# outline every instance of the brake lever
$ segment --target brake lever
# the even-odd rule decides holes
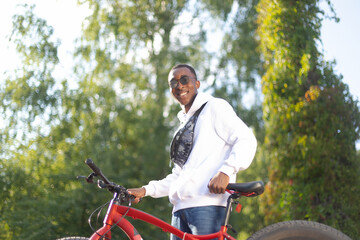
[[[97,186],[100,188],[104,189],[108,187],[108,184],[104,183],[104,181],[98,179],[97,182]]]
[[[94,183],[93,178],[97,176],[94,172],[92,173],[87,177],[86,176],[86,181],[89,183]]]
[[[93,177],[96,175],[92,175],[95,173],[93,173],[88,176],[88,177],[80,175],[81,176],[76,176],[76,180],[77,178],[78,180],[80,179],[84,179],[87,181],[85,182],[91,183],[95,183],[93,181]]]

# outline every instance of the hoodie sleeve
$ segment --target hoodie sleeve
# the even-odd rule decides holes
[[[237,173],[238,171],[243,170],[249,167],[254,157],[256,150],[257,146],[257,142],[255,137],[251,129],[238,117],[233,109],[229,103],[224,100],[219,99],[212,104],[213,125],[218,136],[224,140],[227,144],[231,146],[231,151],[227,159],[224,160],[223,164],[220,169],[220,171],[230,176]]]
[[[158,180],[150,181],[147,185],[143,186],[146,190],[146,195],[144,196],[150,196],[154,198],[158,198],[168,196],[170,187],[173,181],[174,181],[178,178],[179,174],[180,168],[179,166],[175,165],[173,169],[171,174],[167,175],[164,179],[160,180]]]

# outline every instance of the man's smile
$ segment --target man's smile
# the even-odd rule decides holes
[[[183,92],[178,94],[180,97],[184,96],[188,94],[187,90],[186,92]]]

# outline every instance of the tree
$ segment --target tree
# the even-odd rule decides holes
[[[297,219],[306,219],[321,222],[332,226],[354,237],[359,236],[358,214],[359,209],[356,203],[360,201],[360,193],[357,187],[359,183],[359,161],[356,155],[355,142],[359,137],[360,115],[357,101],[353,100],[346,85],[341,81],[341,77],[334,74],[333,63],[324,62],[321,55],[317,49],[317,44],[320,40],[321,17],[323,13],[319,8],[319,1],[314,0],[300,1],[284,1],[261,0],[257,8],[259,13],[258,21],[259,25],[258,31],[261,41],[261,51],[264,57],[266,72],[262,79],[262,83],[264,98],[263,106],[266,132],[265,143],[268,154],[270,180],[266,188],[267,196],[263,204],[265,211],[267,224],[282,220]]]
[[[41,174],[48,175],[55,166],[44,160],[48,157],[37,158],[42,149],[34,150],[34,135],[42,135],[48,131],[38,124],[40,119],[50,127],[53,125],[52,120],[56,115],[59,94],[52,72],[58,62],[57,53],[58,42],[52,39],[53,29],[47,25],[45,21],[36,17],[32,13],[33,8],[29,6],[29,10],[23,16],[15,16],[13,22],[15,27],[10,40],[14,42],[24,64],[17,70],[13,76],[9,76],[2,87],[0,96],[1,102],[1,115],[6,119],[1,129],[1,155],[0,165],[2,174],[0,185],[2,190],[0,210],[1,214],[0,224],[1,230],[1,238],[35,237],[39,234],[49,230],[48,219],[43,218],[35,220],[38,215],[47,216],[51,215],[55,211],[46,211],[51,208],[43,208],[44,205],[48,205],[46,198],[49,192],[43,186],[53,186],[51,179],[41,178]],[[34,223],[27,235],[18,234],[24,229],[29,229],[29,221]],[[25,212],[27,213],[28,221],[24,221]],[[56,171],[51,173],[56,174]]]
[[[84,23],[83,36],[77,43],[74,58],[74,79],[56,79],[52,73],[58,64],[57,49],[61,42],[52,37],[53,29],[42,19],[33,14],[33,6],[25,6],[25,14],[13,16],[14,30],[11,38],[23,60],[21,67],[8,77],[0,93],[2,104],[1,115],[8,119],[2,131],[1,167],[4,171],[1,180],[1,187],[5,193],[0,198],[4,204],[0,204],[2,237],[10,239],[49,239],[69,235],[89,235],[91,231],[86,222],[92,210],[104,203],[104,199],[112,197],[106,192],[98,192],[94,186],[85,186],[82,182],[75,180],[75,176],[88,174],[90,170],[83,163],[85,158],[92,157],[110,179],[127,187],[137,187],[153,179],[160,178],[169,172],[168,144],[176,124],[174,120],[178,107],[173,106],[168,94],[167,74],[171,66],[180,62],[191,62],[198,71],[198,76],[206,80],[210,76],[208,64],[213,57],[204,47],[207,37],[200,15],[204,10],[191,11],[188,1],[155,1],[149,6],[148,1],[90,1],[84,1],[93,12]],[[168,221],[171,209],[165,199],[147,199],[138,207]],[[148,236],[151,229],[140,224],[144,238]],[[151,236],[160,239],[165,235],[160,231]],[[242,105],[234,100],[233,104],[240,110]],[[182,17],[190,13],[190,17]]]

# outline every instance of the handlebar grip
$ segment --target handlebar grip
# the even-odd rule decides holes
[[[89,159],[86,159],[85,163],[93,170],[95,174],[100,175],[101,175],[101,171],[95,164],[92,160],[93,159],[87,158]]]
[[[95,164],[92,160],[92,159],[89,158],[85,160],[85,163],[93,170],[95,174],[101,178],[106,184],[110,184],[110,181],[105,177],[101,171]]]

